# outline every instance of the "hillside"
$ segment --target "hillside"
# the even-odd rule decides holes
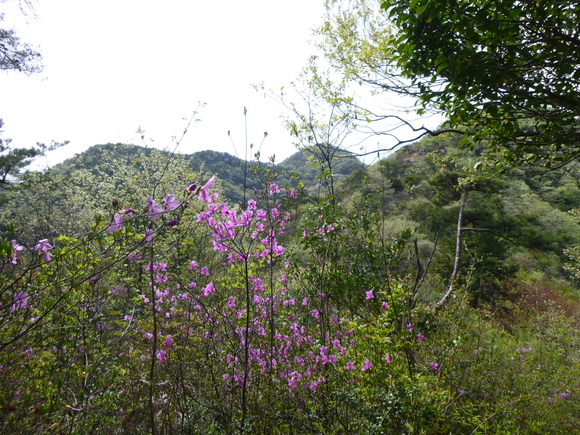
[[[526,433],[532,418],[544,434],[545,425],[561,425],[562,433],[577,424],[579,292],[576,279],[580,276],[580,227],[569,209],[580,206],[574,165],[559,172],[495,174],[477,165],[486,150],[459,148],[454,137],[438,137],[412,145],[367,168],[339,150],[310,149],[275,166],[245,164],[226,154],[207,152],[186,156],[126,145],[99,145],[45,173],[28,173],[2,191],[3,268],[0,274],[0,335],[3,366],[0,375],[5,406],[0,407],[0,416],[13,434],[21,427],[70,427],[67,433],[134,433],[145,433],[151,409],[164,417],[158,433],[242,433],[239,417],[245,413],[252,417],[252,433],[368,433],[368,428],[387,417],[392,435],[419,424],[421,433],[478,433],[479,427],[505,428],[507,418],[518,433]],[[460,268],[456,270],[458,216],[463,207]],[[216,175],[216,183],[201,193],[201,184]],[[246,182],[247,209],[238,207]],[[207,194],[224,193],[217,205]],[[296,187],[297,196],[286,190],[285,182]],[[439,303],[452,285],[451,297]],[[194,182],[197,189],[183,190]]]

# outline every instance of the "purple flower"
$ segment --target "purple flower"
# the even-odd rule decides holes
[[[12,312],[16,311],[20,309],[25,309],[29,307],[28,303],[29,295],[23,292],[19,292],[15,294],[14,293],[13,298],[14,302],[10,310]]]
[[[175,195],[173,194],[169,194],[165,196],[164,200],[166,207],[166,211],[170,211],[180,206],[180,202],[175,200]]]
[[[428,368],[435,371],[437,371],[439,370],[439,364],[434,362],[432,362],[430,367]]]
[[[159,216],[165,212],[163,208],[152,199],[154,198],[150,197],[149,196],[146,208],[149,213],[151,221],[155,221],[157,218]]]
[[[172,219],[174,220],[171,220],[165,223],[165,226],[171,227],[175,226],[180,222],[176,219]]]
[[[49,244],[47,239],[44,239],[39,241],[39,243],[35,246],[35,250],[40,250],[46,262],[50,264],[51,260],[48,250],[52,249],[52,246]]]
[[[203,289],[202,290],[202,295],[204,296],[208,296],[212,294],[214,292],[215,288],[213,284],[214,283],[210,283]]]
[[[407,326],[406,324],[406,328],[410,333],[413,329],[413,328],[412,324],[408,324]]]
[[[13,249],[13,254],[10,260],[11,263],[15,265],[18,261],[18,251],[24,250],[22,249],[24,248],[15,241],[17,240],[13,240],[11,241]]]
[[[389,353],[387,353],[385,357],[385,360],[387,364],[391,363],[391,357]]]
[[[158,359],[158,363],[161,364],[167,359],[167,354],[165,350],[159,350],[156,355]]]
[[[276,184],[270,184],[269,188],[270,190],[270,194],[275,194],[280,193],[279,186]]]
[[[370,363],[369,359],[365,359],[365,361],[363,363],[363,368],[360,370],[365,371],[366,371],[370,369],[373,365]]]
[[[386,302],[382,302],[381,307],[384,309],[388,309],[388,303]]]
[[[174,342],[171,335],[167,335],[165,340],[163,344],[169,351],[171,344],[175,343]]]
[[[207,203],[211,203],[211,198],[208,196],[209,190],[214,184],[215,182],[215,177],[211,177],[205,185],[201,187],[198,194],[198,198],[202,201]]]
[[[354,370],[355,368],[354,363],[352,361],[348,361],[350,362],[347,362],[346,369],[349,370]]]
[[[96,283],[100,278],[98,276],[94,276],[89,280],[89,284],[92,285]]]
[[[417,337],[419,342],[421,342],[425,339],[424,338],[423,334],[419,333],[418,332]]]
[[[374,298],[374,294],[372,290],[370,290],[366,292],[366,300],[369,300]]]
[[[460,396],[461,395],[462,396],[466,394],[466,391],[458,388],[458,392]]]
[[[108,232],[120,231],[122,228],[123,219],[123,215],[116,213],[115,213],[111,224],[104,230]]]
[[[150,229],[146,230],[145,231],[144,238],[141,240],[150,244],[154,243],[153,242],[153,238],[155,234],[155,231]]]
[[[564,393],[560,393],[559,397],[563,399],[567,399],[567,398],[570,393],[569,389],[568,391],[567,389]]]

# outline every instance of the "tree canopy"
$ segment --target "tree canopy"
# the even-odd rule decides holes
[[[353,79],[380,89],[413,97],[419,114],[432,110],[442,113],[448,119],[444,127],[463,133],[466,141],[487,141],[491,150],[501,153],[500,165],[509,165],[515,162],[528,164],[541,163],[550,168],[580,157],[578,120],[580,116],[579,86],[580,82],[580,54],[579,50],[580,5],[578,1],[448,0],[391,0],[382,2],[364,0],[352,3],[328,2],[328,22],[319,32],[323,37],[321,45],[332,66],[342,72],[347,80]]]
[[[30,45],[22,42],[13,29],[9,29],[0,27],[0,70],[6,71],[11,70],[28,73],[33,73],[40,72],[42,68],[40,63],[41,57],[40,53]],[[4,19],[4,14],[0,13],[0,24]]]

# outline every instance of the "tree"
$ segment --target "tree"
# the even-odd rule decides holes
[[[20,72],[31,73],[41,72],[42,68],[40,63],[41,57],[40,53],[34,49],[31,45],[22,42],[13,29],[0,28],[0,70],[15,70]],[[5,15],[0,13],[0,24],[3,20]]]
[[[29,74],[39,72],[43,69],[40,63],[41,55],[28,44],[22,43],[15,33],[13,29],[0,28],[0,71],[7,71],[13,70]],[[22,169],[30,164],[34,158],[42,155],[47,151],[53,150],[63,144],[54,143],[49,146],[38,143],[34,146],[29,148],[15,148],[11,147],[11,139],[0,139],[0,184],[7,184],[10,178],[17,175]],[[20,2],[21,11],[25,7],[32,7],[29,1]],[[0,24],[4,18],[4,14],[0,13]],[[3,124],[2,118],[0,119],[0,134]]]
[[[9,183],[11,178],[16,176],[37,157],[44,155],[48,151],[54,150],[61,146],[68,144],[68,141],[61,143],[54,142],[50,145],[39,143],[32,147],[26,148],[13,148],[11,145],[12,139],[0,139],[0,185]],[[3,125],[2,119],[0,119],[0,130]]]
[[[437,111],[447,118],[445,128],[464,134],[465,143],[487,140],[489,148],[501,155],[501,167],[517,163],[532,164],[541,163],[550,169],[580,157],[580,132],[578,123],[580,116],[580,101],[578,95],[580,81],[580,1],[494,0],[391,0],[385,1],[361,0],[343,7],[344,2],[328,1],[328,22],[319,31],[325,56],[346,79],[368,84],[379,90],[392,91],[414,98],[417,112]]]

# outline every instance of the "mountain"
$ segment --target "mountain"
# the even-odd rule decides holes
[[[317,183],[317,179],[321,171],[312,157],[316,155],[314,149],[308,149],[303,152],[299,151],[279,164],[271,165],[267,163],[255,161],[247,162],[227,153],[208,150],[189,154],[178,154],[186,162],[191,170],[201,175],[215,176],[220,179],[225,197],[234,202],[241,202],[243,198],[243,185],[249,190],[263,187],[264,181],[261,173],[264,168],[269,167],[272,173],[276,174],[276,183],[282,186],[296,186],[298,178],[304,185],[311,186]],[[55,166],[50,172],[59,175],[70,175],[74,170],[83,169],[91,171],[98,167],[102,171],[100,164],[107,159],[118,161],[130,161],[143,156],[149,157],[154,153],[159,153],[160,157],[169,158],[171,153],[150,148],[126,144],[110,144],[96,145],[81,153]],[[336,181],[343,180],[365,166],[350,153],[343,150],[332,150],[337,163],[331,168]],[[199,182],[202,180],[192,180],[192,182]]]

